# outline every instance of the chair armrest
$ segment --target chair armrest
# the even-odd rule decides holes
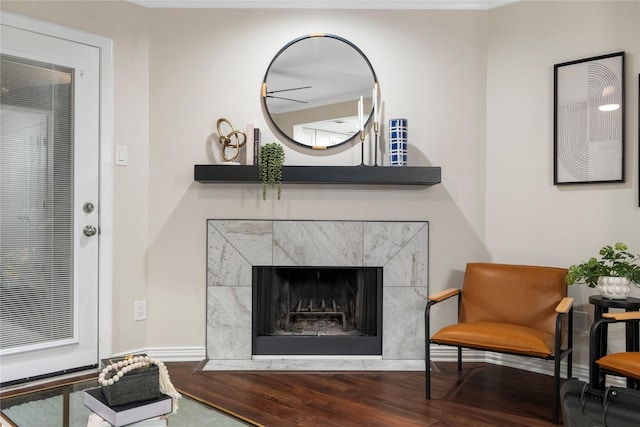
[[[640,320],[640,312],[638,311],[634,311],[630,312],[626,312],[608,313],[603,313],[602,316],[604,318],[613,319],[617,321],[634,320]]]
[[[573,305],[573,298],[568,297],[564,297],[556,307],[555,311],[558,313],[566,313],[570,310]]]
[[[462,293],[461,289],[453,288],[449,288],[431,295],[427,297],[428,301],[425,307],[425,342],[427,346],[426,354],[429,361],[429,356],[430,330],[430,315],[431,307],[438,303],[454,296],[458,295],[458,315],[459,317],[460,305],[460,297]],[[429,365],[427,365],[427,370],[431,369]]]
[[[429,302],[433,303],[437,303],[451,297],[459,294],[460,293],[460,289],[454,288],[450,288],[434,294],[429,296],[428,297]]]

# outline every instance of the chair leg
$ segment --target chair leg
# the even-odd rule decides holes
[[[430,391],[431,393],[430,387],[431,371],[430,348],[429,341],[427,341],[425,345],[425,372],[425,387],[426,399],[429,400],[430,398]]]
[[[554,424],[558,424],[559,422],[560,393],[560,365],[561,359],[559,354],[555,356],[554,365],[554,371],[553,394],[553,409],[552,420]]]
[[[598,359],[606,354],[606,342],[605,345],[605,352],[601,354],[601,346],[602,332],[599,328],[606,327],[606,319],[600,319],[592,324],[590,331],[589,348],[589,366],[590,370],[589,375],[589,382],[591,387],[596,389],[603,390],[605,383],[605,373],[601,370],[599,365],[596,362]]]
[[[431,375],[430,344],[430,323],[429,319],[430,313],[430,308],[431,304],[427,303],[425,310],[425,332],[424,330],[425,338],[425,396],[428,401],[430,398],[431,390],[430,383]]]
[[[462,370],[462,349],[463,348],[459,347],[457,349],[457,368],[459,372]]]

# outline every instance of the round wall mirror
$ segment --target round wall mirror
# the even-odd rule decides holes
[[[297,38],[286,45],[276,54],[266,71],[262,86],[262,98],[265,110],[270,120],[280,133],[289,140],[304,147],[315,149],[324,149],[336,147],[352,140],[359,134],[360,127],[358,109],[359,99],[363,98],[363,114],[368,124],[372,114],[372,91],[377,81],[375,73],[369,61],[359,48],[344,38],[328,34],[312,34]]]

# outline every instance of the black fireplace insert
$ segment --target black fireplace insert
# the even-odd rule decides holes
[[[252,304],[253,312],[252,333],[253,337],[252,348],[254,355],[382,355],[382,267],[299,267],[253,266],[253,289]]]

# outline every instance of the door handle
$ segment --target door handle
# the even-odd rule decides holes
[[[83,228],[83,232],[85,236],[90,237],[96,234],[97,232],[97,228],[91,225],[88,225]]]

